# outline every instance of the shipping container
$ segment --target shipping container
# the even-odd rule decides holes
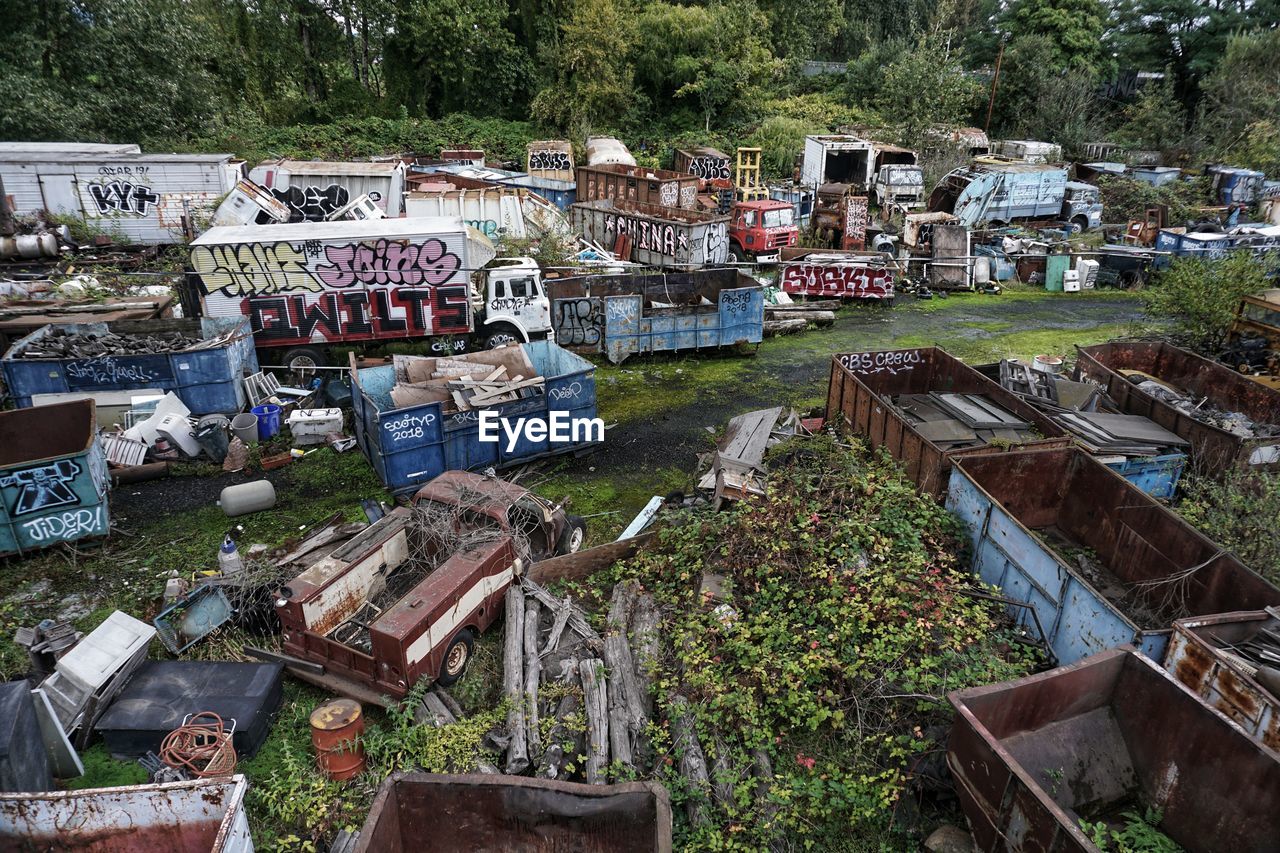
[[[1043,438],[1026,446],[1068,447],[1072,441],[1051,418],[937,347],[838,354],[832,357],[826,412],[826,422],[866,438],[874,449],[882,447],[903,464],[910,479],[925,493],[941,497],[947,488],[948,474],[956,458],[963,455],[1000,453],[1008,448],[1002,444],[948,451],[923,436],[892,404],[890,398],[903,394],[980,394],[1034,427]]]
[[[573,227],[608,251],[615,251],[620,242],[630,248],[621,252],[620,258],[655,267],[689,269],[726,264],[729,258],[728,216],[621,201],[600,200],[574,204],[571,209]]]
[[[182,242],[203,218],[211,214],[220,198],[235,186],[239,168],[228,154],[143,154],[131,145],[132,151],[103,150],[81,145],[59,149],[23,144],[0,147],[0,179],[14,215],[29,216],[44,211],[84,219],[89,226],[128,244],[168,244]]]
[[[330,162],[281,159],[261,163],[250,171],[249,178],[290,208],[290,222],[320,222],[362,195],[368,195],[388,217],[400,217],[403,211],[402,198],[405,187],[405,165],[401,162]]]
[[[891,265],[891,258],[885,255],[800,248],[783,248],[781,252],[782,270],[778,280],[783,291],[794,296],[826,298],[883,300],[891,304],[894,297],[894,269]]]
[[[383,782],[363,827],[354,853],[419,853],[423,851],[521,851],[525,853],[561,853],[566,850],[591,853],[669,853],[672,849],[672,818],[668,793],[663,786],[652,782],[631,782],[608,785],[591,785],[538,778],[483,775],[441,775],[397,772]]]
[[[459,217],[467,225],[477,230],[496,245],[504,240],[538,239],[550,233],[568,234],[570,230],[566,218],[556,207],[531,190],[501,185],[475,188],[428,182],[417,184],[418,190],[405,194],[406,217]],[[472,182],[467,179],[454,177],[454,181]]]
[[[594,166],[578,166],[576,173],[578,202],[605,200],[622,201],[671,208],[693,209],[697,207],[697,196],[700,182],[698,178],[685,173],[613,164]]]
[[[573,350],[605,354],[616,365],[632,354],[684,350],[710,349],[762,341],[764,314],[763,288],[755,279],[731,268],[662,274],[604,275],[547,280],[556,342]]]
[[[531,177],[567,182],[575,181],[573,145],[565,140],[530,141],[526,147],[526,170]]]
[[[445,413],[442,402],[395,408],[389,393],[397,382],[393,365],[351,370],[353,421],[358,443],[386,487],[397,494],[409,493],[446,470],[481,470],[488,467],[500,468],[553,454],[579,451],[598,442],[582,441],[565,443],[533,442],[524,437],[509,451],[506,442],[479,442],[479,410]],[[545,389],[532,397],[492,407],[503,419],[532,418],[548,419],[555,411],[574,418],[594,418],[596,413],[595,365],[549,341],[536,341],[521,345],[538,375],[545,378]]]
[[[247,401],[242,382],[244,376],[259,371],[248,321],[238,317],[208,317],[74,324],[44,327],[16,341],[0,361],[8,391],[19,408],[35,405],[32,398],[40,395],[81,394],[87,396],[101,392],[143,390],[175,393],[193,414],[240,412]],[[56,331],[61,333],[138,335],[142,336],[176,332],[206,340],[219,339],[219,343],[197,349],[141,355],[104,355],[82,358],[32,358],[20,357]]]
[[[1131,643],[1154,660],[1163,659],[1174,619],[1280,604],[1280,591],[1177,515],[1080,449],[1067,448],[958,459],[950,477],[946,505],[968,526],[974,572],[986,583],[1000,587],[1006,596],[1032,606],[1058,664],[1068,664],[1115,645]],[[1010,608],[1010,614],[1035,633],[1037,621],[1025,608]]]
[[[121,850],[153,853],[253,853],[254,848],[243,800],[249,784],[243,775],[170,783],[38,793],[0,794],[0,848],[8,850],[68,850],[89,853],[116,853]]]
[[[1158,829],[1188,853],[1274,850],[1280,834],[1280,810],[1276,810],[1276,793],[1280,788],[1280,761],[1222,716],[1209,709],[1156,664],[1129,649],[1114,649],[1069,666],[1023,679],[953,692],[948,696],[957,713],[948,744],[947,761],[979,851],[1043,851],[1047,853],[1099,853],[1080,822],[1106,821],[1114,828],[1142,819],[1147,811],[1159,817]]]
[[[1280,753],[1280,698],[1257,682],[1253,667],[1242,666],[1237,647],[1261,637],[1263,631],[1280,634],[1280,612],[1273,608],[1270,612],[1265,610],[1225,613],[1176,621],[1164,664],[1174,677],[1216,710],[1228,717],[1256,740],[1275,752]],[[1278,644],[1271,639],[1268,646],[1274,647]],[[1277,664],[1272,663],[1271,668],[1280,669]]]
[[[1280,463],[1280,436],[1246,438],[1221,427],[1198,420],[1137,387],[1123,372],[1139,371],[1188,394],[1191,401],[1187,408],[1215,408],[1228,413],[1241,413],[1256,425],[1280,425],[1280,393],[1227,367],[1164,342],[1115,342],[1077,348],[1076,378],[1086,377],[1102,385],[1122,413],[1145,416],[1191,443],[1192,464],[1199,473],[1217,474],[1233,466],[1271,467]]]
[[[730,157],[717,149],[705,146],[699,146],[686,149],[675,149],[673,157],[673,170],[678,173],[692,174],[701,181],[703,187],[712,182],[732,182],[732,169]]]
[[[98,438],[94,402],[88,399],[0,413],[0,467],[0,556],[42,549],[61,542],[104,536],[109,533],[108,480],[106,456]]]

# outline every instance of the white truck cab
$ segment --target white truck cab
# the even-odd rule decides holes
[[[924,182],[922,169],[919,165],[903,164],[888,164],[881,167],[874,180],[874,190],[878,206],[882,209],[895,205],[904,209],[913,209],[924,205]]]
[[[510,343],[521,343],[540,338],[554,339],[550,305],[538,265],[530,257],[496,258],[481,274],[483,278],[482,288],[473,289],[473,306],[476,319],[475,334],[487,349]]]

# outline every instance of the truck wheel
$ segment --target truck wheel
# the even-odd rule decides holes
[[[748,262],[748,258],[742,250],[736,246],[730,246],[730,254],[732,262],[736,264],[744,264]]]
[[[568,523],[557,544],[557,555],[573,554],[580,550],[585,541],[586,527],[585,520],[581,517],[574,515],[567,515]]]
[[[294,347],[285,352],[282,363],[292,372],[302,374],[315,371],[315,367],[326,365],[327,359],[323,351],[317,347]]]
[[[1079,234],[1088,229],[1088,221],[1087,217],[1080,216],[1071,220],[1071,232],[1074,234]]]
[[[517,329],[509,324],[496,324],[488,333],[485,339],[485,349],[491,349],[513,343],[519,343],[522,339]]]
[[[453,684],[461,677],[472,655],[474,646],[474,637],[468,629],[462,629],[452,640],[446,650],[437,680],[443,687]]]

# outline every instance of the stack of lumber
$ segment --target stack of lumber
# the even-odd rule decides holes
[[[523,349],[517,345],[469,354],[435,358],[431,357],[394,356],[396,383],[391,392],[392,401],[398,408],[440,401],[446,412],[469,411],[515,401],[542,392],[546,379],[539,375]]]
[[[724,500],[743,500],[750,495],[764,495],[767,474],[763,463],[766,450],[775,444],[797,434],[808,434],[795,410],[776,407],[749,412],[731,419],[715,453],[711,455],[709,468],[699,480],[698,488],[713,493],[713,502],[717,509]]]

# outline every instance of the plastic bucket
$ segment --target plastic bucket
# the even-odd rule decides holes
[[[195,437],[202,450],[209,456],[214,463],[221,464],[225,459],[229,446],[229,438],[226,428],[225,417],[222,422],[212,421],[204,423],[198,426]]]
[[[258,415],[251,413],[240,413],[231,422],[231,431],[247,446],[256,443],[258,439]]]
[[[276,435],[280,431],[281,419],[281,407],[273,404],[263,404],[252,408],[250,412],[257,417],[257,436],[259,440],[266,440]]]

